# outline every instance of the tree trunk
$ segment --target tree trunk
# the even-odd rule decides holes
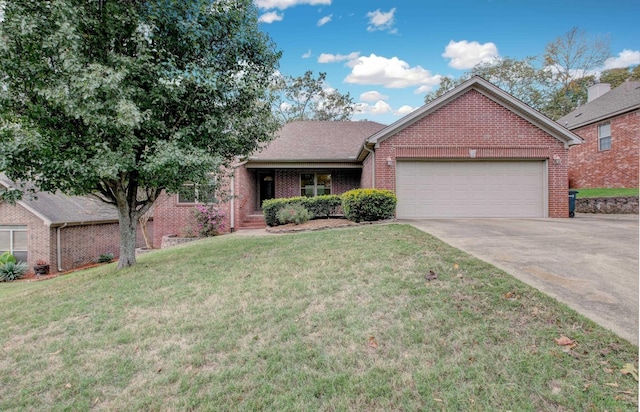
[[[135,254],[137,233],[137,225],[138,221],[137,217],[132,217],[131,213],[126,206],[118,205],[120,236],[120,254],[117,268],[120,269],[126,268],[136,264]]]

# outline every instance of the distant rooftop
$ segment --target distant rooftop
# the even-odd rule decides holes
[[[572,112],[557,120],[559,124],[571,130],[596,122],[635,110],[640,109],[640,82],[636,81],[627,81],[612,90],[581,106]]]
[[[57,226],[65,224],[73,225],[99,223],[118,222],[118,216],[116,208],[97,199],[91,196],[70,196],[60,193],[37,192],[34,197],[27,193],[23,197],[18,203],[42,219],[45,225],[53,226]],[[0,184],[6,188],[17,187],[15,183],[9,179],[4,174],[0,174]]]

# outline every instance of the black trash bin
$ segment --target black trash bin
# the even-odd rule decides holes
[[[569,217],[572,218],[575,216],[575,211],[576,199],[577,195],[579,192],[575,190],[569,190]]]

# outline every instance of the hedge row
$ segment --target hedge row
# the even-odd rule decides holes
[[[341,206],[346,218],[355,222],[366,221],[374,221],[394,217],[397,199],[394,193],[388,190],[372,189],[356,189],[344,193],[340,196],[336,195],[329,195],[313,197],[302,197],[284,198],[265,200],[262,206],[266,223],[270,226],[275,226],[279,224],[278,213],[281,209],[293,205],[300,205],[309,211],[313,218],[327,218],[337,214]]]

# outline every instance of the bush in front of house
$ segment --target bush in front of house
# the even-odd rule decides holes
[[[292,203],[281,207],[276,215],[278,223],[283,224],[293,223],[297,225],[304,223],[308,221],[313,217],[312,213],[301,204],[299,203]]]
[[[195,206],[193,213],[196,221],[198,233],[200,237],[205,237],[216,236],[225,230],[225,212],[211,204]]]
[[[277,214],[280,209],[292,203],[296,202],[300,203],[300,201],[304,198],[300,197],[296,197],[292,198],[280,198],[265,200],[262,205],[262,208],[266,224],[269,226],[277,226],[278,224]]]
[[[355,189],[341,194],[343,212],[346,218],[354,222],[383,220],[394,216],[397,202],[397,197],[392,191],[379,189]]]
[[[28,265],[24,262],[18,262],[8,261],[0,266],[0,281],[3,281],[7,282],[16,280],[22,278],[28,269]]]
[[[302,197],[301,204],[311,212],[314,219],[321,218],[328,218],[335,215],[342,202],[340,197],[336,195],[321,195],[323,196],[309,197]]]
[[[334,195],[325,195],[314,197],[301,197],[281,198],[265,200],[262,205],[262,208],[266,224],[269,226],[275,226],[279,224],[277,214],[283,207],[294,204],[300,204],[311,213],[310,219],[319,218],[327,218],[336,214],[342,202],[340,196]]]

